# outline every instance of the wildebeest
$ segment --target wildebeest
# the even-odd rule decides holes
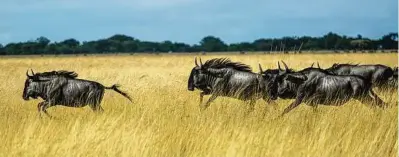
[[[344,104],[352,98],[356,99],[365,104],[371,103],[376,106],[385,107],[386,105],[373,91],[371,88],[371,82],[361,76],[353,75],[334,75],[323,69],[310,67],[297,72],[294,72],[279,74],[276,80],[278,91],[278,96],[289,98],[295,97],[295,101],[290,104],[281,115],[284,115],[303,102],[316,108],[318,104],[339,106]]]
[[[387,87],[388,80],[393,76],[393,72],[392,68],[389,67],[384,65],[378,64],[372,65],[368,65],[348,64],[340,64],[334,63],[331,68],[325,69],[329,72],[338,75],[358,75],[370,80],[372,84],[373,87]]]
[[[81,79],[77,79],[78,74],[74,72],[66,71],[57,71],[38,73],[35,74],[32,69],[32,75],[30,75],[26,72],[27,79],[26,79],[22,97],[25,100],[29,100],[29,97],[36,99],[40,96],[44,101],[39,103],[37,107],[40,115],[41,111],[50,117],[52,117],[47,113],[46,109],[52,106],[59,105],[71,107],[83,107],[89,105],[94,112],[98,111],[102,112],[103,110],[100,104],[102,100],[104,92],[104,89],[111,89],[119,93],[125,97],[132,101],[130,97],[125,93],[118,89],[118,85],[114,85],[110,87],[106,87],[101,84],[97,82],[86,80]]]
[[[274,91],[277,91],[278,95],[279,98],[286,99],[295,99],[298,86],[298,85],[292,82],[284,82],[287,84],[284,86],[288,87],[283,90],[278,91],[277,89]],[[278,69],[269,69],[263,72],[263,75],[267,75],[271,77],[274,76],[276,81],[277,77],[277,76],[282,75],[288,73],[294,73],[295,71],[287,66],[287,65],[284,61],[280,61],[283,63],[284,67],[284,69],[281,68],[279,62],[278,63]],[[324,76],[325,73],[327,73],[326,71],[322,71],[322,69],[317,68],[313,68],[314,63],[313,65],[312,63],[311,67],[303,69],[303,70],[297,72],[303,73],[309,77]],[[279,86],[271,86],[276,88]]]
[[[224,58],[216,58],[206,61],[204,65],[200,58],[200,64],[199,66],[195,57],[195,67],[191,71],[188,81],[188,90],[192,91],[196,88],[203,91],[200,94],[200,102],[201,110],[206,109],[212,101],[216,99],[219,96],[223,96],[235,98],[246,101],[249,101],[251,112],[253,109],[255,100],[262,98],[269,103],[274,103],[271,101],[276,99],[276,92],[272,91],[270,86],[273,85],[271,82],[261,75],[253,72],[249,66],[238,62],[232,62],[231,60]],[[212,95],[205,104],[202,103],[204,95],[208,95],[212,94]]]

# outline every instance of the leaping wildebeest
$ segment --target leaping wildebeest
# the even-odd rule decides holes
[[[81,79],[77,79],[78,74],[74,72],[66,71],[57,71],[38,73],[35,74],[32,69],[32,75],[30,75],[26,72],[27,79],[26,79],[22,97],[25,100],[29,100],[29,97],[36,99],[40,96],[44,101],[39,103],[37,107],[40,115],[41,112],[44,112],[47,116],[51,117],[46,110],[48,108],[57,105],[72,107],[83,107],[89,105],[91,109],[95,112],[99,111],[102,112],[101,102],[104,94],[104,89],[111,89],[117,92],[125,97],[131,101],[133,100],[127,94],[123,92],[118,89],[118,85],[114,85],[110,87],[106,87],[101,84],[97,82],[86,80]]]
[[[203,64],[200,58],[200,64],[197,63],[197,59],[195,57],[195,67],[191,71],[188,81],[188,90],[192,91],[196,88],[203,91],[200,94],[200,102],[201,110],[206,109],[213,100],[220,96],[230,97],[245,101],[249,101],[251,112],[254,108],[254,102],[258,99],[263,98],[268,103],[274,103],[273,100],[277,99],[276,92],[271,90],[277,88],[272,88],[273,81],[268,80],[268,77],[253,72],[249,66],[238,62],[232,62],[231,60],[224,58],[215,58],[207,61]],[[209,95],[212,94],[211,96],[205,104],[202,103],[204,95]]]
[[[386,88],[389,81],[389,79],[393,77],[394,71],[390,67],[383,65],[379,64],[371,65],[346,64],[340,64],[334,63],[331,68],[325,69],[329,72],[338,75],[358,75],[363,77],[371,81],[373,87],[382,87]]]
[[[364,104],[369,104],[370,102],[373,106],[384,107],[387,105],[372,91],[371,82],[361,76],[353,75],[334,75],[323,69],[310,67],[300,71],[283,73],[278,75],[275,82],[277,84],[278,92],[278,96],[291,97],[295,97],[295,101],[290,104],[283,112],[282,115],[284,115],[303,102],[316,108],[318,104],[338,106],[342,105],[352,98],[358,100]]]

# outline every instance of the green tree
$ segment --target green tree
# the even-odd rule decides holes
[[[124,52],[136,52],[138,49],[138,45],[140,41],[132,40],[127,40],[129,41],[125,41],[122,43],[123,49],[124,47]]]
[[[357,37],[357,39],[363,39],[362,35],[358,34]]]
[[[108,38],[108,40],[120,41],[119,42],[121,43],[125,41],[133,41],[134,39],[135,38],[125,35],[121,34],[117,34],[115,35],[114,35]]]
[[[110,45],[109,52],[129,52],[128,49],[125,48],[124,42],[134,41],[135,39],[132,37],[125,35],[119,34],[117,34],[112,36],[107,39],[108,40]]]
[[[138,45],[138,52],[157,52],[158,50],[158,43],[154,42],[145,41],[141,42]]]
[[[195,44],[191,46],[188,46],[188,50],[186,51],[191,52],[199,52],[203,49],[202,48],[200,45],[196,44]]]
[[[240,44],[234,43],[233,43],[229,45],[227,49],[227,51],[232,51],[232,52],[236,51],[240,51]]]
[[[68,39],[67,39],[59,43],[59,44],[64,45],[71,48],[75,48],[79,46],[80,44],[81,43],[77,40],[72,38]]]
[[[48,54],[60,54],[59,50],[58,49],[58,44],[56,43],[51,43],[47,45],[45,49],[45,53]]]
[[[51,42],[48,38],[42,36],[42,37],[37,38],[36,41],[36,42],[40,44],[40,46],[44,48],[46,46]]]
[[[21,43],[10,43],[6,45],[4,49],[5,49],[7,55],[14,55],[23,54],[22,51],[22,47],[23,43],[19,42]]]
[[[99,39],[101,40],[97,40],[94,45],[94,49],[95,49],[97,53],[107,53],[111,50],[109,50],[111,45],[110,40],[104,39]]]
[[[68,54],[72,54],[77,53],[79,49],[80,43],[78,40],[71,38],[60,42],[60,43],[56,44],[58,45],[58,51],[62,53]]]
[[[176,52],[185,52],[190,51],[191,46],[187,44],[179,42],[175,42],[173,45],[175,53]]]
[[[160,52],[164,52],[175,51],[174,46],[174,44],[170,41],[165,41],[159,44],[159,50]]]
[[[357,50],[363,50],[368,47],[369,47],[370,41],[368,40],[362,39],[358,39],[356,40],[352,40],[350,43],[353,48]]]
[[[325,42],[324,47],[326,49],[336,49],[340,46],[338,41],[342,38],[342,37],[335,33],[330,32],[323,37],[324,39],[324,44]]]
[[[380,40],[381,45],[383,49],[398,49],[398,33],[390,33],[388,34],[383,36]]]
[[[255,40],[253,43],[254,49],[257,51],[270,51],[272,46],[273,46],[274,43],[272,39],[257,39],[259,40]]]
[[[28,41],[24,43],[23,44],[21,48],[23,53],[26,54],[40,54],[43,52],[40,52],[40,45],[35,41]]]
[[[219,38],[212,36],[205,36],[200,42],[200,44],[203,50],[209,52],[216,52],[225,51],[227,49],[227,45]]]
[[[37,43],[35,48],[37,48],[34,51],[39,54],[46,54],[47,52],[46,53],[46,48],[51,41],[47,38],[42,36],[42,37],[37,38],[35,42]]]

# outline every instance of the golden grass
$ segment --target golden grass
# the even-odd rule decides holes
[[[2,67],[0,89],[0,156],[163,156],[274,156],[332,156],[336,157],[347,156],[397,156],[398,146],[398,121],[397,92],[376,92],[391,106],[385,110],[370,108],[354,100],[340,107],[322,106],[315,113],[309,106],[302,104],[282,118],[276,118],[292,100],[277,100],[278,106],[275,110],[262,100],[257,101],[255,111],[245,117],[245,112],[248,106],[243,102],[229,98],[217,98],[205,112],[199,112],[199,91],[191,92],[187,90],[187,79],[193,64],[194,55],[161,55],[157,56],[141,55],[133,56],[48,57],[24,58],[0,58],[0,66]],[[22,94],[25,77],[25,71],[32,67],[37,72],[62,69],[76,71],[80,78],[97,81],[107,86],[117,83],[134,98],[134,103],[130,103],[127,99],[112,91],[106,91],[102,104],[105,112],[99,115],[94,114],[89,107],[79,108],[72,108],[57,106],[48,109],[49,113],[58,119],[39,118],[36,107],[39,100],[23,101]],[[327,68],[335,62],[372,63],[380,63],[392,66],[397,64],[397,54],[303,54],[301,55],[210,55],[202,56],[203,60],[218,57],[227,57],[251,65],[257,73],[257,64],[261,63],[264,68],[276,68],[277,60],[283,60],[296,70],[309,66],[312,62],[319,61],[321,66]]]

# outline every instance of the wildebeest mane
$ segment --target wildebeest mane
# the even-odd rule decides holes
[[[230,59],[226,58],[213,58],[215,59],[208,60],[201,66],[204,68],[213,68],[217,69],[228,68],[232,68],[239,71],[250,72],[252,72],[252,70],[250,66],[239,62],[232,62]]]
[[[78,77],[78,74],[73,71],[70,71],[60,70],[58,71],[53,71],[49,72],[37,73],[33,76],[36,77],[47,77],[56,76],[60,76],[72,79],[74,79]]]
[[[359,63],[356,64],[352,63],[334,63],[332,67],[334,68],[338,68],[344,66],[359,66]]]

